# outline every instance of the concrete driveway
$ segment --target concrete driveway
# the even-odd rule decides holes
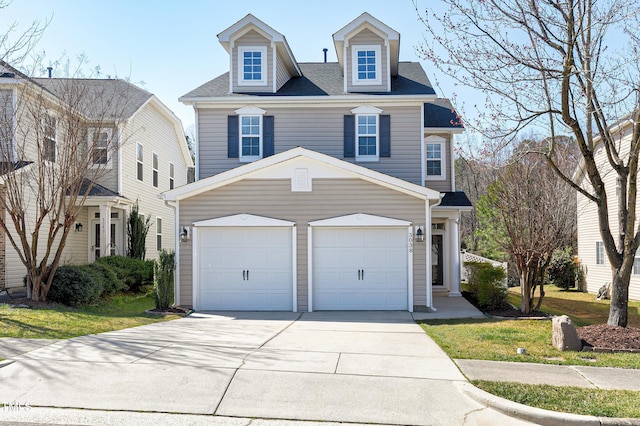
[[[456,384],[466,381],[455,365],[421,329],[407,312],[317,312],[313,313],[263,313],[195,314],[183,319],[61,341],[16,357],[16,362],[0,369],[0,394],[3,400],[36,406],[215,415],[219,416],[369,423],[431,425],[493,424],[507,419],[464,396]]]

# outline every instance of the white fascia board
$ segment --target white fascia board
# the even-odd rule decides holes
[[[349,35],[360,27],[367,24],[383,34],[390,40],[399,40],[400,36],[398,32],[366,12],[364,12],[358,17],[333,34],[333,39],[340,41],[345,40],[345,38],[349,38]]]
[[[449,211],[462,212],[468,212],[473,210],[473,206],[442,206],[438,205],[433,207],[433,212],[437,211],[440,213],[444,213]],[[455,217],[450,217],[453,218],[457,218],[457,216]]]
[[[309,104],[314,107],[323,106],[331,106],[349,104],[403,105],[410,104],[416,104],[419,102],[426,102],[437,99],[437,95],[431,95],[418,94],[414,95],[365,95],[361,96],[355,95],[338,95],[325,97],[313,96],[281,96],[277,97],[259,96],[227,97],[203,97],[179,98],[179,101],[186,105],[196,105],[197,107],[214,108],[229,108],[229,106],[239,108],[248,104],[273,105],[281,105],[281,106]],[[465,129],[439,128],[424,128],[441,132],[453,132],[462,133]]]
[[[440,128],[436,127],[424,127],[424,132],[427,133],[449,133],[453,135],[456,134],[461,134],[465,132],[465,128],[456,128],[444,127]]]
[[[193,224],[194,227],[291,227],[295,226],[295,222],[248,214],[237,214],[229,216],[195,222]]]
[[[361,213],[357,213],[338,217],[308,222],[311,227],[407,227],[411,225],[411,222],[403,220],[396,219]]]

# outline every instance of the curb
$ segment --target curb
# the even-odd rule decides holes
[[[640,419],[632,418],[616,418],[600,417],[567,413],[563,413],[532,407],[505,399],[486,392],[474,386],[468,382],[458,382],[457,384],[463,394],[481,404],[494,409],[508,416],[527,421],[544,426],[628,426],[640,426]]]
[[[0,361],[0,368],[2,368],[11,364],[15,362],[14,360],[10,359],[6,359],[2,361]]]

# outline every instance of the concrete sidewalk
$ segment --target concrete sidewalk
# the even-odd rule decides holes
[[[531,384],[546,384],[556,386],[572,386],[588,388],[614,390],[625,390],[640,391],[640,370],[619,368],[580,366],[556,365],[519,362],[485,361],[481,360],[456,359],[454,361],[469,380],[479,380],[513,382]]]

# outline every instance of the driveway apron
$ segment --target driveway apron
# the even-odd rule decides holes
[[[5,400],[38,406],[201,414],[240,417],[396,424],[441,425],[463,424],[471,413],[485,408],[462,395],[455,383],[466,381],[455,365],[413,320],[409,312],[315,312],[311,313],[197,313],[183,319],[61,341],[16,357],[14,363],[0,369],[0,394]]]

